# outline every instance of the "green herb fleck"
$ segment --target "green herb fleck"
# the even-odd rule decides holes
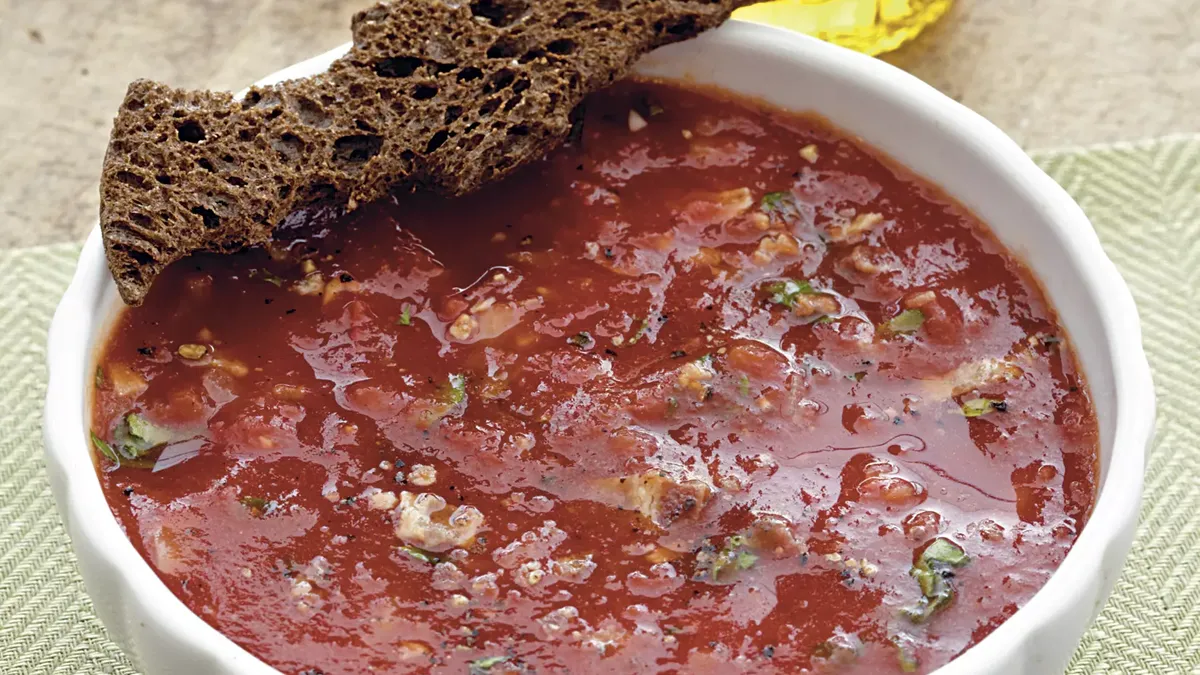
[[[738,388],[739,386],[739,391],[743,396],[747,397],[751,396],[750,383],[748,376],[742,375],[739,381]]]
[[[790,201],[793,197],[792,193],[788,191],[779,191],[765,194],[762,198],[760,204],[762,211],[769,212],[781,211]]]
[[[787,279],[766,285],[767,292],[771,293],[770,302],[794,309],[798,297],[803,294],[812,294],[816,292],[808,281]]]
[[[238,501],[249,510],[255,517],[261,517],[272,511],[275,503],[258,496],[244,495]]]
[[[105,389],[106,383],[105,374],[102,366],[97,366],[95,370],[94,379],[94,385],[97,390]]]
[[[153,450],[174,440],[176,435],[172,430],[149,422],[139,414],[130,412],[126,415],[114,432],[116,449],[122,457],[131,460],[136,460],[143,457]]]
[[[567,339],[567,342],[582,349],[590,349],[595,343],[595,341],[589,332],[583,331]]]
[[[448,378],[447,383],[443,390],[443,399],[448,403],[452,405],[457,405],[463,403],[466,399],[465,377],[461,374],[451,374]]]
[[[909,309],[903,311],[899,314],[888,321],[883,327],[885,332],[890,334],[913,333],[920,329],[925,320],[925,315],[921,310],[913,309]]]
[[[411,326],[412,323],[410,310],[406,305],[402,310],[400,317],[397,320],[395,324],[405,326]]]
[[[511,657],[505,656],[493,656],[483,658],[470,662],[469,667],[469,671],[470,675],[489,672],[493,667],[509,661]]]
[[[979,417],[994,412],[1003,412],[1007,410],[1007,406],[1004,401],[984,398],[976,398],[964,402],[961,407],[963,414],[967,417]]]
[[[645,334],[649,329],[650,325],[649,319],[643,319],[638,329],[633,336],[629,339],[628,343],[632,345],[637,343]]]
[[[436,564],[440,561],[439,557],[432,553],[414,546],[408,545],[401,545],[399,550],[416,560],[431,565]]]
[[[952,581],[954,574],[953,570],[967,565],[970,559],[962,548],[948,539],[937,538],[923,551],[918,561],[909,572],[916,579],[921,589],[922,597],[915,606],[904,609],[904,615],[915,623],[923,623],[927,621],[953,601],[955,593]]]
[[[742,535],[735,535],[728,538],[720,551],[716,553],[708,567],[708,571],[712,581],[716,582],[720,581],[723,574],[727,579],[730,574],[749,569],[757,562],[758,556],[746,549],[747,539]]]
[[[91,434],[91,440],[94,446],[107,458],[111,461],[120,464],[120,458],[110,445],[101,438],[93,431]]]
[[[679,401],[674,397],[668,397],[667,401],[666,416],[668,418],[672,418],[677,414],[679,407]]]
[[[250,277],[260,279],[279,287],[283,286],[283,279],[280,277],[265,269],[259,269],[251,271]]]
[[[129,413],[124,420],[129,442],[121,444],[124,453],[133,458],[141,457],[151,450],[172,441],[175,435],[171,430],[151,423],[137,413]]]

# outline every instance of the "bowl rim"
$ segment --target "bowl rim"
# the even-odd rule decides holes
[[[1150,368],[1143,349],[1140,324],[1132,293],[1107,255],[1082,209],[1011,139],[990,122],[911,75],[881,61],[781,29],[734,20],[700,38],[714,43],[757,43],[804,52],[809,68],[827,71],[836,77],[857,79],[883,101],[915,101],[948,128],[985,146],[1007,173],[1018,174],[1070,243],[1067,250],[1097,308],[1113,376],[1116,415],[1111,453],[1089,521],[1058,568],[1029,601],[981,641],[936,671],[940,675],[982,673],[1040,633],[1054,635],[1054,624],[1065,617],[1072,599],[1088,596],[1105,563],[1124,560],[1138,516],[1147,451],[1154,429],[1155,403]],[[280,672],[248,652],[188,609],[167,587],[135,549],[108,506],[95,471],[87,430],[87,375],[98,341],[110,321],[115,287],[106,267],[98,223],[85,242],[75,273],[52,319],[47,346],[48,381],[44,419],[45,455],[58,507],[80,561],[93,565],[114,589],[119,617],[124,621],[152,621],[166,630],[189,653],[231,672],[276,675]],[[350,48],[349,43],[279,71],[256,84],[268,84],[318,73]],[[1108,595],[1103,588],[1089,614],[1094,619]],[[125,634],[107,622],[119,639]]]

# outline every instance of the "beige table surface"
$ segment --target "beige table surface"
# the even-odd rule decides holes
[[[179,86],[237,89],[270,72],[348,40],[350,15],[370,0],[0,0],[0,248],[46,243],[82,237],[95,221],[98,202],[96,183],[112,117],[129,80],[145,76]],[[1028,149],[1133,139],[1200,130],[1200,0],[960,0],[945,22],[889,59],[993,120]]]

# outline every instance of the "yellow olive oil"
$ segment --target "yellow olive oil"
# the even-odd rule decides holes
[[[939,19],[952,4],[952,0],[775,0],[743,8],[736,12],[733,17],[796,30],[859,51],[873,55],[892,50],[919,34],[922,30]]]

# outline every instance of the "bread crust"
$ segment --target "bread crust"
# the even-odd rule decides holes
[[[253,89],[241,100],[222,92],[185,91],[142,79],[131,84],[117,115],[102,170],[100,219],[108,262],[122,299],[130,305],[139,305],[156,276],[169,264],[195,252],[232,252],[266,242],[288,214],[315,204],[344,209],[400,191],[428,190],[447,195],[466,194],[545,154],[569,136],[573,112],[586,95],[625,75],[640,55],[662,45],[686,39],[721,23],[747,0],[410,0],[378,4],[353,16],[353,48],[321,75]]]

